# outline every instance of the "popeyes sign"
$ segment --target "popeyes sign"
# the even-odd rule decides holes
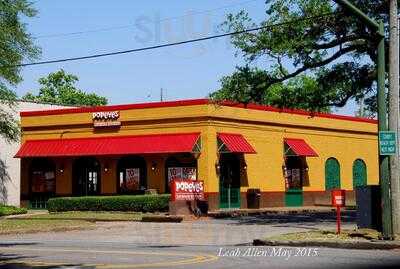
[[[195,180],[179,179],[175,179],[172,181],[171,188],[171,200],[173,201],[182,200],[187,201],[200,200],[204,200],[204,182],[202,181]]]
[[[102,112],[94,112],[93,111],[92,116],[94,127],[101,127],[120,126],[121,124],[121,122],[119,120],[120,115],[119,111],[106,111]]]

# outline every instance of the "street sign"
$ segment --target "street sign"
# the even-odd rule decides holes
[[[380,131],[379,134],[379,145],[380,155],[395,155],[397,151],[397,143],[396,132],[390,131]]]

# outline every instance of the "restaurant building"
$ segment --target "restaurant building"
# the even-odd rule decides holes
[[[375,120],[294,110],[282,109],[258,105],[244,105],[226,102],[215,104],[206,99],[167,102],[76,108],[29,112],[21,112],[22,144],[15,157],[21,158],[21,203],[26,205],[40,199],[57,196],[115,195],[119,194],[134,195],[152,190],[162,193],[170,192],[169,182],[174,178],[203,180],[210,210],[229,208],[247,208],[246,192],[250,189],[260,189],[261,207],[322,205],[330,203],[330,190],[336,188],[347,189],[348,200],[354,200],[353,187],[361,185],[378,185],[377,124]]]

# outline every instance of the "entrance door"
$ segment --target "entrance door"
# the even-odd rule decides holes
[[[285,196],[285,205],[289,207],[303,206],[303,182],[305,175],[305,161],[304,157],[296,156],[288,156],[285,163],[286,171],[287,184],[287,188]]]
[[[100,194],[100,165],[98,161],[94,158],[83,158],[75,161],[73,169],[74,178],[73,176],[74,183],[74,187],[73,194],[76,196],[85,196],[96,195]]]
[[[220,167],[220,208],[240,208],[240,161],[237,155],[228,153],[226,154],[221,154],[219,163]]]

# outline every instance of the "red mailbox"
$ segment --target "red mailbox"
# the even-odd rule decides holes
[[[337,189],[336,190],[332,190],[331,194],[332,198],[332,206],[336,207],[337,215],[337,234],[340,234],[341,228],[341,217],[340,208],[345,206],[345,190]]]
[[[346,194],[345,190],[338,189],[336,190],[332,190],[332,206],[337,207],[343,207],[345,206]]]

